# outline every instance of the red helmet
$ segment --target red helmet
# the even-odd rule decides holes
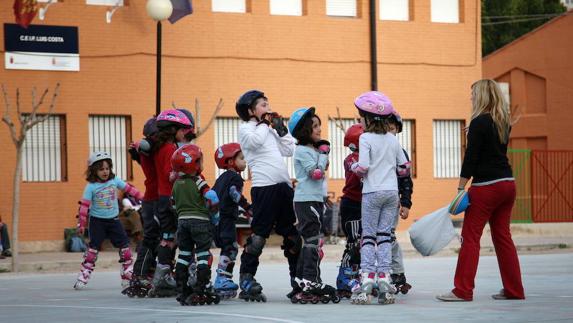
[[[188,174],[196,174],[200,173],[201,169],[201,160],[203,156],[201,149],[197,146],[193,144],[188,144],[181,147],[174,152],[171,158],[171,164],[173,171]]]
[[[354,151],[354,150],[358,150],[359,144],[359,138],[361,134],[363,134],[364,130],[362,124],[358,123],[353,125],[349,128],[347,130],[344,137],[344,146],[349,148]]]
[[[228,169],[229,165],[228,163],[230,159],[234,158],[241,150],[239,143],[228,143],[221,146],[216,150],[214,155],[217,166],[221,169]]]

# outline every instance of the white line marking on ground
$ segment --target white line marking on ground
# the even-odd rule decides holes
[[[556,297],[565,298],[573,298],[573,296],[569,295],[561,295],[563,296],[558,296]]]
[[[48,305],[35,305],[31,304],[27,305],[23,304],[5,305],[0,305],[0,307],[8,308],[9,307],[21,307],[44,308],[59,308],[82,309],[108,310],[129,311],[142,311],[157,312],[176,313],[193,314],[193,313],[205,315],[224,316],[237,317],[263,320],[276,322],[293,323],[303,323],[300,321],[296,321],[277,318],[261,316],[248,315],[244,314],[224,313],[213,312],[193,311],[171,310],[156,309],[138,308],[109,307],[81,306]]]

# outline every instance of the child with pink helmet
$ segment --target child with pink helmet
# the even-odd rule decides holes
[[[370,302],[370,295],[375,284],[379,285],[378,303],[383,304],[395,303],[393,295],[396,291],[390,280],[391,262],[392,227],[399,201],[397,179],[397,165],[400,176],[408,176],[408,162],[396,137],[388,132],[388,120],[395,112],[392,102],[386,95],[377,91],[362,93],[355,101],[355,105],[359,112],[364,129],[364,133],[359,137],[359,160],[351,166],[351,170],[363,178],[361,218],[362,226],[361,261],[361,286],[353,291],[352,304],[365,304]]]

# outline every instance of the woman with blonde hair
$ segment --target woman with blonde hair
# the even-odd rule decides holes
[[[497,300],[504,299],[521,299],[525,298],[517,252],[510,233],[510,218],[516,195],[516,189],[511,167],[506,156],[511,126],[509,111],[498,84],[494,80],[485,79],[475,82],[472,86],[472,112],[467,141],[467,146],[459,180],[458,191],[464,190],[468,181],[473,178],[468,192],[471,205],[466,210],[462,231],[462,241],[454,281],[454,289],[449,293],[437,296],[438,301],[471,301],[473,297],[474,282],[479,260],[480,240],[485,224],[489,222],[493,242],[498,260],[503,285],[503,289],[492,297]]]

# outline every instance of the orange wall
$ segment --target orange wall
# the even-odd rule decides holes
[[[568,15],[557,18],[490,55],[483,60],[483,75],[487,78],[491,78],[510,83],[511,106],[519,106],[518,112],[521,116],[512,133],[511,147],[518,148],[562,150],[573,150],[573,113],[573,62],[571,58],[573,54],[573,15]]]
[[[207,120],[220,97],[226,103],[219,116],[235,116],[234,101],[246,89],[259,88],[265,91],[274,110],[287,116],[298,106],[315,105],[320,116],[335,115],[337,106],[341,107],[343,117],[354,117],[353,98],[370,88],[368,1],[359,1],[361,15],[357,18],[334,18],[325,16],[324,1],[306,1],[306,15],[301,17],[269,15],[268,1],[251,1],[251,11],[245,14],[211,13],[210,1],[194,1],[194,14],[173,25],[165,23],[163,29],[163,107],[169,107],[172,101],[184,107],[193,107],[195,97],[199,98],[203,108],[201,117]],[[123,114],[132,116],[133,138],[139,138],[142,123],[155,112],[155,24],[146,14],[144,1],[130,1],[130,6],[117,10],[110,25],[105,22],[105,7],[88,6],[82,1],[67,1],[51,6],[45,21],[35,20],[35,24],[79,26],[81,72],[59,72],[0,70],[0,82],[6,84],[12,94],[17,86],[24,92],[23,102],[29,105],[31,87],[45,88],[61,81],[62,87],[56,110],[67,117],[68,169],[69,181],[61,183],[22,183],[21,239],[25,241],[62,239],[64,227],[74,226],[77,203],[85,183],[82,175],[88,152],[88,114]],[[466,119],[469,114],[469,87],[481,74],[479,8],[476,1],[463,1],[462,24],[430,23],[430,0],[413,1],[413,20],[408,22],[377,21],[379,89],[389,95],[404,118],[416,120],[417,175],[411,217],[399,227],[404,230],[413,220],[447,203],[455,193],[456,179],[433,179],[432,119]],[[4,148],[0,170],[6,176],[0,177],[0,212],[10,223],[12,178],[15,152],[3,125],[0,129],[0,140]],[[2,0],[0,15],[1,22],[13,22],[12,2]],[[210,156],[214,147],[213,128],[197,142]],[[134,185],[143,188],[143,178],[139,167],[134,163]],[[343,180],[331,180],[329,190],[340,196]],[[209,182],[214,183],[214,163],[207,163],[205,173]]]

